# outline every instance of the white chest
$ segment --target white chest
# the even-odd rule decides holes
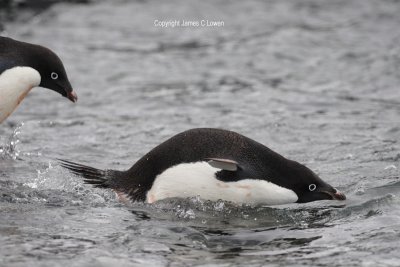
[[[0,123],[8,117],[25,97],[30,90],[34,87],[39,86],[41,79],[40,75],[35,69],[28,67],[15,67],[5,71],[0,75]]]
[[[217,180],[215,174],[221,170],[211,166],[206,162],[198,162],[196,163],[187,163],[177,165],[168,169],[156,177],[152,187],[147,194],[147,202],[151,203],[166,198],[179,197],[183,198],[195,196],[200,196],[202,199],[216,201],[220,199],[240,204],[244,203],[256,205],[262,204],[267,205],[276,205],[296,202],[298,198],[296,194],[292,190],[284,188],[264,180],[245,179],[235,182],[225,182]]]

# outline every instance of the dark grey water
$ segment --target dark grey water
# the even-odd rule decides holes
[[[400,266],[400,207],[399,151],[400,126],[400,2],[387,0],[331,1],[219,1],[96,1],[89,5],[57,4],[41,14],[5,23],[5,33],[14,38],[45,45],[55,50],[62,58],[79,97],[76,106],[45,89],[34,89],[19,108],[0,128],[0,142],[3,147],[0,157],[0,266],[259,266]],[[54,158],[64,158],[104,168],[126,169],[151,148],[179,131],[204,126],[235,130],[265,144],[283,155],[306,164],[328,182],[346,193],[349,199],[344,202],[325,202],[264,208],[236,207],[223,202],[211,203],[196,199],[167,201],[153,205],[136,204],[129,207],[119,204],[112,192],[92,188],[58,166]],[[223,20],[225,27],[159,28],[154,26],[154,19]]]

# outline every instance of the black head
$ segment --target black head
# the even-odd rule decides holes
[[[39,86],[50,89],[59,93],[73,102],[77,102],[77,95],[73,90],[68,78],[62,62],[58,56],[48,48],[42,46],[13,40],[9,38],[3,38],[3,40],[8,39],[7,42],[14,42],[10,53],[15,61],[16,60],[19,65],[31,67],[38,71],[41,77],[41,82]]]
[[[63,96],[68,98],[73,102],[77,102],[77,97],[69,81],[63,64],[57,55],[48,49],[43,47],[44,51],[41,53],[45,54],[43,59],[36,62],[35,69],[40,73],[41,77],[41,82],[39,86],[53,90],[59,93]]]
[[[290,161],[290,169],[291,183],[285,186],[291,189],[297,194],[298,198],[297,203],[303,203],[315,201],[320,200],[345,200],[346,196],[335,188],[328,184],[318,177],[315,173],[305,166],[299,163],[294,161]]]

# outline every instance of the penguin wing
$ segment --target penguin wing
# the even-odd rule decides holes
[[[206,158],[208,164],[213,167],[216,168],[223,170],[230,171],[236,171],[241,167],[239,167],[237,162],[233,160],[226,159],[212,158]]]
[[[245,179],[251,179],[257,177],[251,170],[246,168],[243,166],[239,165],[239,163],[233,160],[228,159],[214,158],[206,158],[208,164],[211,166],[221,170],[215,173],[217,179],[224,182],[234,182]]]

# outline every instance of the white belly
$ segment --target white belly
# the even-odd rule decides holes
[[[28,67],[15,67],[5,71],[0,75],[0,123],[4,120],[11,114],[32,88],[39,85],[41,78],[39,73],[35,69]]]
[[[196,163],[187,163],[177,165],[168,169],[156,177],[152,187],[148,192],[146,198],[147,202],[152,203],[162,199],[176,197],[185,198],[199,195],[201,199],[216,201],[220,199],[240,204],[244,203],[256,205],[262,204],[267,205],[276,205],[296,202],[298,198],[295,192],[264,180],[245,179],[235,182],[225,182],[217,180],[215,174],[221,170],[211,166],[206,162],[198,162]]]

